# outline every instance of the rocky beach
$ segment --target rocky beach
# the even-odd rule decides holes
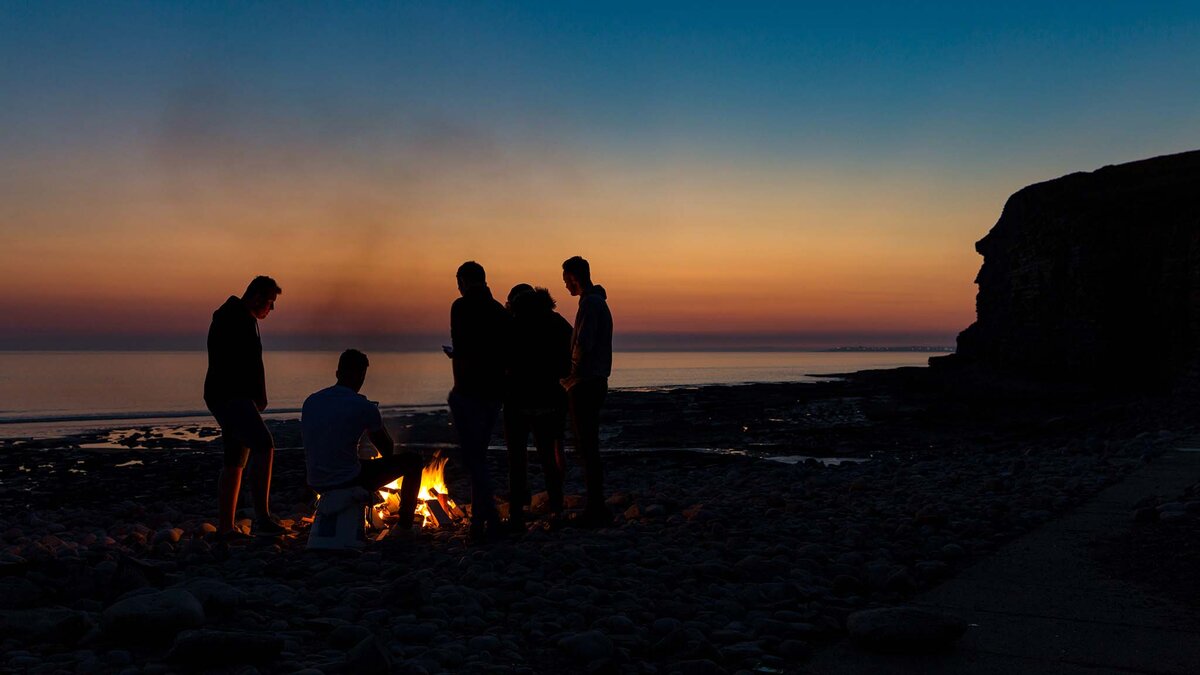
[[[900,606],[1015,537],[1069,510],[1195,430],[1179,397],[1122,397],[1093,390],[961,385],[928,369],[899,369],[809,384],[767,384],[613,392],[604,418],[604,445],[615,526],[591,531],[535,519],[528,531],[492,545],[469,545],[462,526],[374,542],[362,554],[330,555],[304,550],[313,495],[304,484],[298,421],[272,423],[278,448],[273,503],[295,534],[236,546],[212,545],[214,483],[221,455],[211,422],[184,428],[135,427],[54,439],[9,439],[0,448],[0,667],[14,672],[151,673],[208,671],[238,673],[509,672],[677,673],[802,672],[807,658],[866,622],[901,620],[862,611]],[[453,433],[444,410],[399,415],[388,421],[402,444],[427,456],[452,444]],[[1149,504],[1129,521],[1191,522],[1195,508]],[[466,501],[465,478],[451,455],[446,476],[453,497]],[[568,493],[582,489],[577,461],[568,450]],[[504,451],[492,452],[501,493],[507,481]]]

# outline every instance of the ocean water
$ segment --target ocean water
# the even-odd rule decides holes
[[[201,397],[207,360],[205,352],[170,352],[0,352],[0,438],[20,437],[58,431],[102,427],[115,420],[158,420],[208,416]],[[924,352],[627,352],[615,354],[611,388],[639,389],[734,383],[812,381],[816,375],[905,366],[923,366],[934,353]],[[374,352],[363,393],[386,409],[443,405],[452,380],[449,360],[439,351],[431,353],[405,352]],[[307,394],[333,384],[338,354],[334,352],[269,352],[264,355],[271,414],[295,415]]]

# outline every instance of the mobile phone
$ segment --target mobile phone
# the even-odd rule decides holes
[[[452,358],[454,351],[452,345],[442,345],[441,347],[446,356]]]

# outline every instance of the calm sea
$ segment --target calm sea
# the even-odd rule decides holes
[[[100,427],[114,420],[140,420],[209,417],[202,400],[202,385],[206,368],[205,352],[0,352],[0,439]],[[616,354],[610,387],[631,389],[727,383],[811,381],[815,375],[904,366],[923,366],[934,352],[629,352]],[[452,380],[449,360],[440,353],[372,352],[370,372],[362,393],[390,408],[443,405]],[[268,352],[265,356],[270,412],[282,415],[295,414],[307,395],[334,382],[337,352]]]

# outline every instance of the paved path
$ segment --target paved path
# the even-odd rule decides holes
[[[1105,576],[1088,545],[1096,536],[1130,526],[1133,503],[1149,495],[1172,497],[1200,479],[1200,450],[1182,448],[1159,457],[1070,514],[1016,540],[915,600],[915,604],[944,610],[966,618],[971,626],[955,651],[939,656],[910,657],[870,655],[842,642],[818,654],[809,665],[810,672],[822,674],[868,673],[1079,674],[1099,675],[1113,673],[1200,674],[1200,611],[1151,596],[1137,587]]]

